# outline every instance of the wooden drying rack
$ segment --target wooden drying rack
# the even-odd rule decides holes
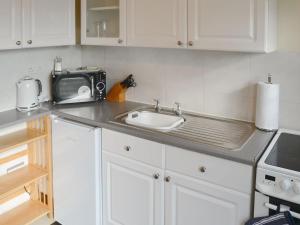
[[[0,204],[9,201],[17,196],[26,192],[30,194],[30,200],[5,213],[0,216],[0,225],[26,225],[31,223],[46,215],[51,218],[53,218],[53,202],[52,179],[51,126],[51,121],[48,115],[25,123],[28,128],[1,136],[0,137],[0,154],[21,146],[27,145],[27,150],[0,159],[0,166],[5,163],[26,155],[28,156],[28,165],[6,175],[0,176]]]

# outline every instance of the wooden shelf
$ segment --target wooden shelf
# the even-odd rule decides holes
[[[90,11],[99,11],[114,10],[118,10],[119,8],[119,6],[108,6],[106,7],[97,7],[89,8]]]
[[[30,224],[44,216],[50,212],[47,206],[44,205],[36,201],[31,201],[31,200],[13,209],[8,212],[1,215],[0,218],[0,225],[26,225]]]
[[[34,166],[29,165],[23,168],[17,170],[6,175],[0,177],[0,199],[2,199],[21,188],[43,177],[47,176],[47,172]]]
[[[19,131],[9,134],[1,136],[0,137],[0,153],[4,152],[13,148],[15,148],[22,145],[27,144],[32,142],[46,137],[46,134],[38,130],[34,129],[26,129]]]

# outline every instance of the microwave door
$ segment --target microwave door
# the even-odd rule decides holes
[[[82,102],[91,101],[93,100],[92,89],[92,82],[89,78],[88,76],[82,76],[82,74],[80,75],[72,75],[64,76],[57,80],[55,86],[56,103],[67,103]]]

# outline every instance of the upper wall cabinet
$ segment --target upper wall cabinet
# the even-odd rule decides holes
[[[59,46],[64,45],[75,45],[75,0],[0,0],[0,49],[11,49],[35,47]]]
[[[82,0],[82,43],[94,45],[120,45],[148,47],[183,48],[196,49],[251,52],[270,52],[276,50],[277,40],[277,0],[168,0]],[[127,33],[127,42],[125,42],[125,30]]]
[[[187,0],[182,0],[127,0],[127,42],[128,46],[162,47],[178,48],[187,47]]]
[[[85,45],[101,45],[122,46],[126,45],[126,0],[81,0],[81,43]]]
[[[22,1],[20,0],[1,0],[0,3],[0,49],[6,49],[21,48],[22,35],[21,31],[22,23]]]
[[[75,0],[23,0],[24,11],[23,26],[23,45],[26,47],[39,47],[46,46],[69,45],[75,45]]]
[[[241,51],[252,52],[267,52],[274,51],[276,48],[277,25],[276,20],[277,8],[277,4],[276,0],[198,0],[188,0],[188,30],[189,48],[199,49],[216,50]]]

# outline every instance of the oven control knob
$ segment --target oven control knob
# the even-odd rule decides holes
[[[281,190],[286,191],[287,191],[291,188],[292,184],[290,180],[286,179],[281,181],[280,182],[280,186]]]
[[[293,186],[293,190],[295,194],[300,194],[300,183],[296,182],[294,182]]]

